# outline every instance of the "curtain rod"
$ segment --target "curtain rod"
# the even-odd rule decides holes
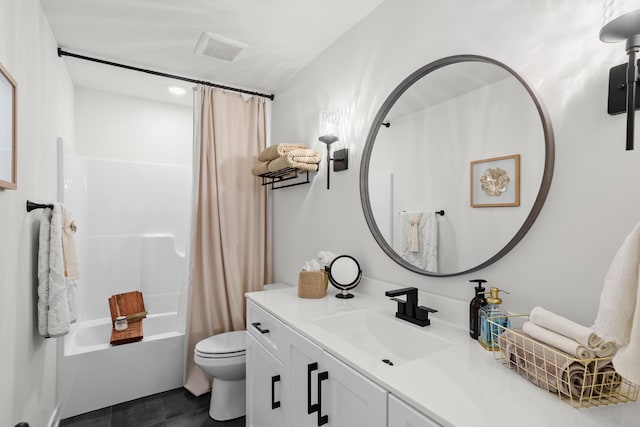
[[[273,101],[274,95],[272,94],[266,94],[232,87],[218,84],[206,81],[193,79],[185,77],[137,67],[100,59],[77,54],[65,51],[62,48],[58,47],[57,51],[59,57],[66,56],[98,63],[126,69],[164,77],[202,85],[209,86],[232,91],[267,98]]]

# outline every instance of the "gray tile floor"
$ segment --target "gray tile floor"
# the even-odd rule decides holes
[[[199,397],[195,397],[182,388],[169,391],[127,402],[62,420],[59,427],[196,427],[245,427],[245,418],[222,422],[215,421],[208,416],[208,409],[210,398],[208,393]]]

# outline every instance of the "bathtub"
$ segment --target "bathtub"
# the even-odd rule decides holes
[[[72,331],[64,338],[61,351],[59,351],[59,380],[65,382],[60,390],[59,400],[61,419],[183,386],[184,332],[180,331],[176,311],[159,314],[150,314],[143,322],[143,341],[115,346],[110,346],[111,323],[110,318],[89,320],[73,326]]]

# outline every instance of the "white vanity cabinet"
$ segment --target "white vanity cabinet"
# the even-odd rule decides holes
[[[247,427],[281,427],[285,425],[285,412],[282,405],[283,383],[283,364],[268,351],[252,336],[248,334],[247,341],[246,359],[247,367],[246,387],[247,395]]]
[[[393,395],[389,394],[388,399],[388,427],[441,427],[440,425],[408,405]]]
[[[251,427],[315,427],[319,426],[336,427],[387,427],[387,391],[335,358],[249,301],[247,308],[248,333],[247,342],[247,425]],[[260,323],[256,328],[252,323]]]
[[[293,330],[288,329],[286,333],[290,368],[287,372],[290,379],[290,399],[292,403],[290,415],[292,426],[299,427],[315,427],[325,425],[331,427],[387,427],[387,391],[380,387],[329,354]]]

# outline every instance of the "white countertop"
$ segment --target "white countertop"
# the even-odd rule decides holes
[[[321,299],[302,299],[297,297],[297,288],[248,293],[246,297],[365,376],[443,425],[461,427],[508,427],[553,427],[640,426],[640,406],[638,402],[577,409],[562,401],[555,395],[537,387],[499,363],[491,352],[482,349],[478,343],[469,337],[468,328],[461,326],[459,317],[465,306],[458,301],[444,308],[445,300],[439,300],[439,306],[423,300],[425,294],[421,293],[419,304],[432,306],[441,312],[431,315],[432,325],[422,328],[395,318],[396,303],[384,296],[384,291],[397,287],[365,278],[357,289],[351,291],[356,298],[346,300],[334,298],[337,290],[330,286],[327,296]],[[446,339],[450,344],[421,358],[394,366],[389,366],[372,358],[357,347],[337,337],[314,324],[312,320],[354,311],[366,309],[403,323],[419,330]],[[459,325],[441,320],[450,317],[454,311]]]

